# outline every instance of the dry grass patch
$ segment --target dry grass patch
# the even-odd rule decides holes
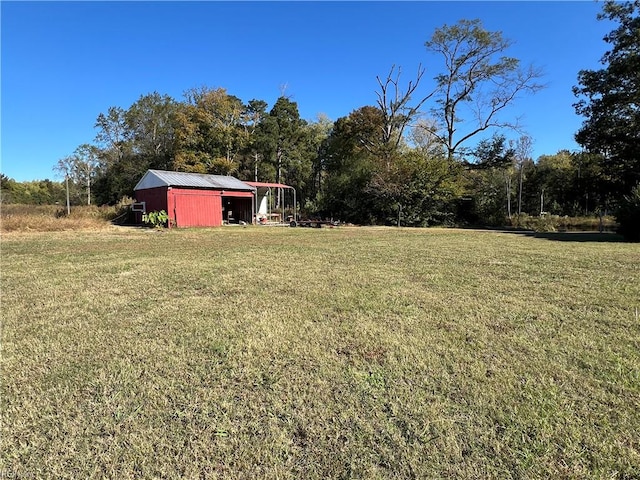
[[[640,319],[640,252],[633,244],[553,241],[527,236],[474,231],[367,228],[301,229],[248,227],[154,232],[121,228],[103,232],[37,234],[2,237],[2,441],[0,470],[49,478],[636,478],[640,477]]]
[[[112,207],[80,206],[71,207],[70,215],[67,215],[66,207],[53,205],[4,205],[0,206],[0,229],[3,233],[20,232],[43,232],[85,230],[99,230],[111,228],[110,220],[116,216],[116,209]]]

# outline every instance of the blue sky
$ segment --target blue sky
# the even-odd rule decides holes
[[[574,114],[572,88],[577,82],[578,70],[600,68],[599,60],[608,47],[601,38],[614,27],[610,22],[595,20],[603,3],[587,0],[568,2],[462,2],[34,2],[1,1],[1,172],[19,181],[55,178],[52,168],[57,160],[72,153],[78,145],[95,140],[95,118],[111,106],[127,108],[142,95],[156,91],[182,101],[184,91],[197,86],[222,87],[245,102],[254,98],[267,101],[271,107],[286,84],[286,94],[297,102],[302,117],[313,121],[320,112],[335,120],[362,106],[376,104],[377,76],[386,76],[392,64],[401,66],[404,84],[414,77],[419,64],[427,68],[420,91],[426,94],[432,78],[443,69],[438,58],[428,55],[424,45],[436,28],[465,19],[479,18],[487,30],[498,31],[515,43],[507,54],[544,69],[547,88],[533,97],[521,98],[508,113],[513,117],[523,115],[523,124],[534,141],[534,157],[564,149],[579,150],[572,137],[583,120]]]

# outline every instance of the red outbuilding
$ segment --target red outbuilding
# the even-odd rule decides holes
[[[254,200],[256,188],[233,177],[216,175],[152,170],[148,170],[134,189],[138,210],[148,212],[165,210],[169,218],[169,226],[186,227],[206,227],[221,226],[224,222],[237,223],[241,222],[252,223],[254,218]]]

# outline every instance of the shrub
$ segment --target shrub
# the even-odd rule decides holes
[[[168,220],[168,216],[165,210],[159,211],[154,211],[146,213],[142,215],[142,220],[144,223],[154,227],[155,228],[161,228],[167,225]]]
[[[637,186],[633,188],[630,195],[625,196],[616,214],[619,226],[618,231],[626,240],[634,242],[640,242],[640,183]]]
[[[519,228],[541,232],[568,231],[597,231],[602,230],[613,231],[615,228],[615,219],[610,216],[603,216],[602,219],[598,216],[584,217],[571,217],[545,214],[541,216],[532,216],[525,214],[514,216],[511,221],[511,227]]]

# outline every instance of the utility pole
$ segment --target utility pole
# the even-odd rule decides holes
[[[65,175],[66,193],[66,197],[67,213],[68,217],[70,214],[70,204],[69,189],[68,178],[68,174]]]

